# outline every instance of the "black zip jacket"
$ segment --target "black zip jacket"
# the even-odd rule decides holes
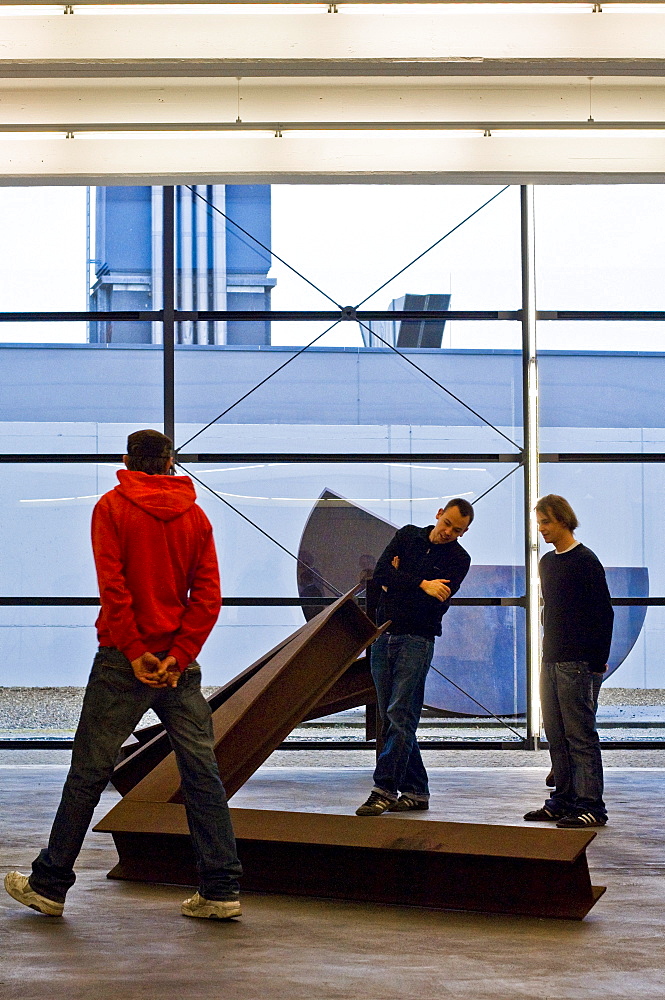
[[[441,621],[449,606],[449,600],[442,602],[424,592],[420,587],[421,580],[448,579],[452,597],[457,592],[470,567],[470,556],[458,541],[443,544],[430,542],[429,535],[434,526],[421,527],[407,525],[399,529],[377,562],[373,579],[379,599],[376,622],[382,623],[390,619],[392,623],[387,631],[393,634],[412,634],[431,639],[441,634]],[[399,556],[399,569],[392,567],[393,556]]]

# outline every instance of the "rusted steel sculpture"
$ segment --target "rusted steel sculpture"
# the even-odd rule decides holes
[[[308,716],[362,652],[381,632],[353,601],[353,590],[326,609],[224,687],[212,697],[215,750],[223,782],[230,798],[299,723]],[[110,815],[139,810],[146,804],[179,802],[179,777],[174,757],[163,734],[159,733],[139,749],[143,773],[138,781],[136,769],[123,780],[121,764],[114,780],[125,797]]]
[[[431,821],[385,815],[380,821],[352,816],[237,808],[230,809],[244,871],[243,890],[546,917],[582,919],[606,889],[591,885],[585,850],[596,834],[592,831],[567,831]],[[197,879],[184,808],[170,803],[114,816],[114,810],[95,829],[113,832],[120,859],[109,878],[194,885]]]
[[[243,889],[248,890],[579,919],[587,913],[605,889],[591,886],[584,850],[595,833],[442,822],[390,815],[377,822],[353,816],[252,809],[231,809],[244,871]],[[229,796],[238,790],[300,721],[350,706],[354,699],[367,695],[367,670],[357,657],[381,632],[357,606],[350,591],[212,696],[216,759]],[[191,885],[197,881],[177,767],[163,735],[158,732],[125,762],[133,767],[116,771],[116,786],[127,794],[94,829],[113,833],[120,860],[108,877]]]
[[[376,694],[370,673],[368,656],[354,660],[342,674],[322,696],[317,703],[299,722],[312,720],[361,706],[376,706]],[[137,741],[114,769],[112,783],[121,794],[125,795],[142,779],[170,754],[171,748],[165,731],[161,723],[136,731],[135,736]],[[304,629],[299,629],[214,693],[207,699],[214,713],[219,708],[268,662],[288,644],[294,641]]]

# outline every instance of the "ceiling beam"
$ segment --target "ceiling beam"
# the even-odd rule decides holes
[[[258,122],[269,129],[280,123],[286,128],[413,129],[502,128],[534,129],[571,128],[589,132],[602,128],[629,129],[649,124],[656,129],[665,119],[665,80],[649,80],[639,87],[633,82],[573,80],[532,80],[527,84],[511,80],[452,81],[447,79],[367,80],[305,78],[297,82],[269,78],[261,80],[225,81],[138,80],[134,81],[97,80],[75,83],[34,81],[13,86],[8,80],[0,83],[0,131],[105,131],[109,125],[120,130],[206,130],[218,128],[241,131]]]
[[[319,10],[305,12],[298,8],[284,12],[195,14],[191,12],[120,15],[101,10],[93,15],[2,16],[0,47],[0,78],[161,76],[198,77],[396,75],[400,76],[575,75],[664,75],[662,14],[642,12],[592,14],[589,10],[547,13],[525,10],[475,10],[466,14],[435,9],[432,13],[345,11],[332,15]]]
[[[625,139],[582,135],[578,137],[528,136],[459,137],[452,134],[414,137],[402,134],[363,133],[342,135],[265,137],[227,136],[164,139],[139,137],[0,139],[0,184],[79,184],[262,183],[552,183],[647,182],[662,183],[664,139],[660,136]]]

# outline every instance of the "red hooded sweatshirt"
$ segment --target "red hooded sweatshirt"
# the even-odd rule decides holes
[[[102,609],[96,623],[100,646],[116,646],[131,662],[146,652],[166,652],[175,657],[181,672],[196,658],[217,619],[221,605],[219,572],[210,521],[196,502],[196,494],[191,480],[186,476],[151,475],[136,471],[118,471],[119,485],[101,497],[94,509],[92,519],[92,541]]]

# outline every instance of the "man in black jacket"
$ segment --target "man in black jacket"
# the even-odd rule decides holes
[[[556,788],[542,809],[530,810],[524,818],[531,821],[557,821],[558,827],[579,828],[604,826],[608,819],[603,797],[603,768],[595,719],[598,691],[609,657],[614,615],[603,567],[594,553],[573,537],[578,521],[570,505],[562,496],[548,495],[539,500],[535,508],[540,532],[544,541],[554,545],[554,551],[546,553],[539,563],[544,606],[543,617],[544,632],[541,697],[544,726],[549,745]]]
[[[416,739],[416,731],[423,705],[425,682],[432,658],[435,637],[441,634],[441,621],[449,606],[449,599],[459,588],[470,567],[470,557],[458,542],[473,520],[473,508],[467,500],[456,498],[438,511],[436,524],[422,528],[408,524],[398,531],[377,562],[373,580],[382,589],[377,622],[391,621],[389,628],[371,647],[371,667],[383,728],[384,746],[374,771],[374,787],[367,801],[355,811],[359,816],[375,816],[387,811],[427,810],[429,801],[428,779]]]

